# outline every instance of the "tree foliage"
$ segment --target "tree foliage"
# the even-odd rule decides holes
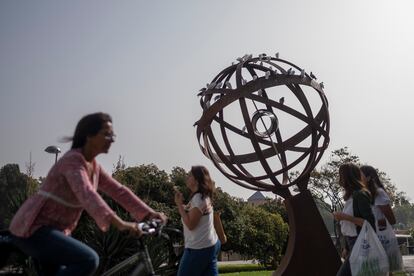
[[[265,210],[270,213],[277,214],[279,214],[282,218],[284,222],[288,223],[288,216],[285,204],[284,205],[284,200],[280,197],[276,197],[278,198],[272,199],[267,198],[265,203],[259,206],[261,208]]]
[[[18,209],[25,200],[38,189],[40,182],[30,176],[20,172],[19,166],[16,164],[7,164],[0,169],[0,228],[2,229],[7,228]],[[36,275],[33,263],[27,261],[27,257],[19,252],[14,252],[8,260],[11,269],[16,268],[25,275]]]
[[[262,208],[249,204],[245,204],[241,211],[241,214],[244,219],[243,224],[243,234],[240,238],[241,242],[240,249],[241,253],[258,260],[263,265],[275,268],[279,263],[284,252],[283,250],[288,236],[288,225],[283,221],[282,217],[278,214],[268,212]]]
[[[13,216],[20,206],[27,198],[27,197],[33,193],[38,189],[39,183],[37,180],[32,178],[25,174],[20,172],[19,166],[16,164],[7,164],[0,169],[0,228],[4,228],[8,226]]]

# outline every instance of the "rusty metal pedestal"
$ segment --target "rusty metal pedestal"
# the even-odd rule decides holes
[[[303,275],[310,276],[335,276],[341,264],[340,258],[321,217],[309,190],[305,190],[300,193],[285,200],[285,204],[288,212],[289,222],[289,239],[287,249],[279,267],[273,274],[273,276],[285,275],[292,276],[299,276]]]

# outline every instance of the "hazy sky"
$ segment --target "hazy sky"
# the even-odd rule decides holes
[[[325,85],[325,92],[328,98],[331,118],[331,142],[325,157],[333,150],[346,146],[365,163],[372,164],[388,174],[400,190],[406,191],[410,198],[414,199],[413,177],[414,135],[412,124],[414,120],[412,71],[414,66],[414,4],[413,0],[399,1],[365,0],[333,1],[323,0],[305,1],[102,1],[28,1],[2,0],[0,6],[0,165],[17,162],[23,172],[31,151],[36,176],[45,176],[55,157],[43,151],[47,145],[57,145],[65,152],[71,145],[58,142],[59,138],[73,134],[76,123],[83,115],[98,111],[112,114],[115,131],[118,137],[109,154],[100,156],[99,161],[110,172],[119,155],[124,156],[127,166],[153,163],[168,173],[174,165],[188,168],[195,163],[208,166],[218,185],[231,195],[246,198],[253,193],[225,179],[199,149],[193,124],[202,114],[196,94],[199,89],[237,58],[245,54],[276,53],[308,71],[313,71]]]

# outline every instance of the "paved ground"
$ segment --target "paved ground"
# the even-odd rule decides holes
[[[405,272],[410,273],[408,274],[414,276],[414,255],[404,255],[403,258],[404,267]],[[217,262],[220,264],[244,264],[253,263],[252,259],[247,261],[229,261]]]
[[[404,267],[406,272],[410,273],[410,275],[414,275],[414,255],[404,255],[403,258]]]

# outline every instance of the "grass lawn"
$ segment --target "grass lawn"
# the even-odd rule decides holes
[[[241,276],[245,276],[249,275],[254,276],[268,276],[272,275],[273,272],[271,271],[250,271],[246,272],[239,272],[229,273],[221,274],[219,275],[232,276],[237,276],[235,275]]]
[[[261,270],[259,269],[263,268],[256,264],[230,264],[228,265],[219,265],[219,274],[225,276],[271,276],[273,272],[274,271]],[[406,276],[410,274],[408,274],[404,272],[395,272],[394,271],[393,276]],[[241,272],[234,272],[236,271],[243,271]]]
[[[238,275],[239,276],[260,276],[268,276],[272,275],[273,271],[250,271],[246,272],[239,272],[220,274],[221,275],[230,276],[234,276]],[[406,276],[409,275],[403,272],[399,272],[397,273],[393,273],[393,276]]]
[[[261,276],[267,276],[272,275],[272,271],[264,270],[264,267],[257,264],[226,264],[222,265],[219,265],[219,271],[220,275],[230,276],[239,275],[243,275],[248,276],[246,275]]]
[[[227,273],[222,275],[229,276],[243,275],[245,276],[249,275],[256,276],[268,276],[272,275],[273,272],[271,271],[251,271],[247,272],[243,272]],[[403,272],[398,272],[400,273],[393,273],[393,276],[404,276],[409,275]]]

